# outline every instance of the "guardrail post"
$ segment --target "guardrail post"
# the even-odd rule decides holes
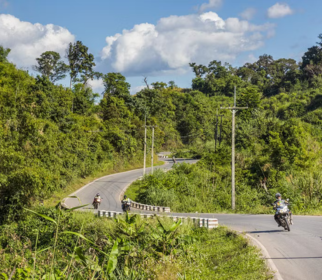
[[[212,218],[213,219],[208,219],[208,228],[210,229],[217,228],[218,226],[218,219]]]

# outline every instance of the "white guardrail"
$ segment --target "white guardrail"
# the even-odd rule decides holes
[[[210,229],[217,228],[218,226],[218,219],[214,218],[207,218],[195,217],[175,216],[170,216],[168,217],[174,220],[172,221],[177,221],[181,218],[182,223],[191,220],[195,226],[199,227],[204,227]],[[125,213],[121,212],[100,210],[99,210],[98,211],[98,216],[101,217],[111,218],[115,218],[119,215],[123,215]],[[154,216],[162,216],[164,215],[150,214],[137,214],[144,218],[149,219],[147,218],[151,218]]]
[[[139,203],[132,201],[131,202],[131,207],[134,208],[141,210],[150,211],[162,212],[169,213],[170,211],[170,207],[156,206],[148,205]]]

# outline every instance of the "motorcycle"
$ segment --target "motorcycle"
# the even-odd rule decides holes
[[[276,212],[275,213],[276,217],[279,221],[282,227],[284,227],[285,230],[290,231],[290,225],[294,224],[293,223],[292,220],[292,214],[289,208],[288,207],[288,200],[289,202],[288,198],[286,203],[283,199],[276,208]]]
[[[101,202],[101,199],[97,198],[95,198],[92,205],[94,206],[94,209],[98,209],[99,206]]]
[[[127,202],[122,202],[122,208],[124,212],[129,212],[130,211],[131,203],[130,201],[125,201]]]

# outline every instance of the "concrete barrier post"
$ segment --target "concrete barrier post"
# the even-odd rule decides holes
[[[115,218],[116,216],[116,212],[114,211],[110,211],[109,214],[111,218]]]
[[[218,226],[218,219],[212,218],[213,219],[208,219],[208,229],[210,229],[217,228]]]

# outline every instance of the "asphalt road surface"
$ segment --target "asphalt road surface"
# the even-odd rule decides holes
[[[85,186],[74,193],[70,196],[77,196],[80,200],[73,198],[66,198],[65,203],[70,207],[75,207],[80,205],[91,204],[83,209],[93,209],[92,203],[94,198],[97,193],[100,193],[102,200],[101,204],[99,208],[103,210],[118,211],[122,212],[120,196],[132,182],[136,181],[139,177],[143,175],[143,169],[134,170],[115,174],[106,176],[99,179]],[[157,169],[170,170],[173,164],[171,159],[165,159],[165,165],[153,167],[155,171]],[[178,164],[184,162],[190,163],[196,163],[198,160],[193,160],[177,159]],[[151,168],[147,168],[145,172],[149,173],[151,172]]]
[[[273,211],[271,215],[245,215],[219,214],[181,213],[177,215],[185,216],[216,217],[221,225],[225,225],[235,230],[249,234],[263,245],[266,249],[269,255],[268,260],[274,263],[279,272],[276,279],[293,280],[322,280],[322,217],[298,216],[293,216],[294,225],[291,226],[291,231],[287,232],[278,227],[273,218]],[[103,199],[99,208],[103,210],[116,211],[122,211],[120,200],[120,196],[131,183],[139,178],[142,174],[142,169],[110,175],[99,179],[85,186],[73,194],[78,196],[83,204],[90,204],[86,209],[92,209],[91,203],[95,194],[99,192]],[[80,205],[78,200],[69,198],[66,202],[68,206],[73,207]],[[156,169],[170,169],[172,165],[170,160],[163,166],[153,167]],[[193,160],[178,160],[178,162],[185,161],[189,163],[197,162]],[[170,215],[176,215],[175,212]],[[150,168],[146,170],[149,172]]]

